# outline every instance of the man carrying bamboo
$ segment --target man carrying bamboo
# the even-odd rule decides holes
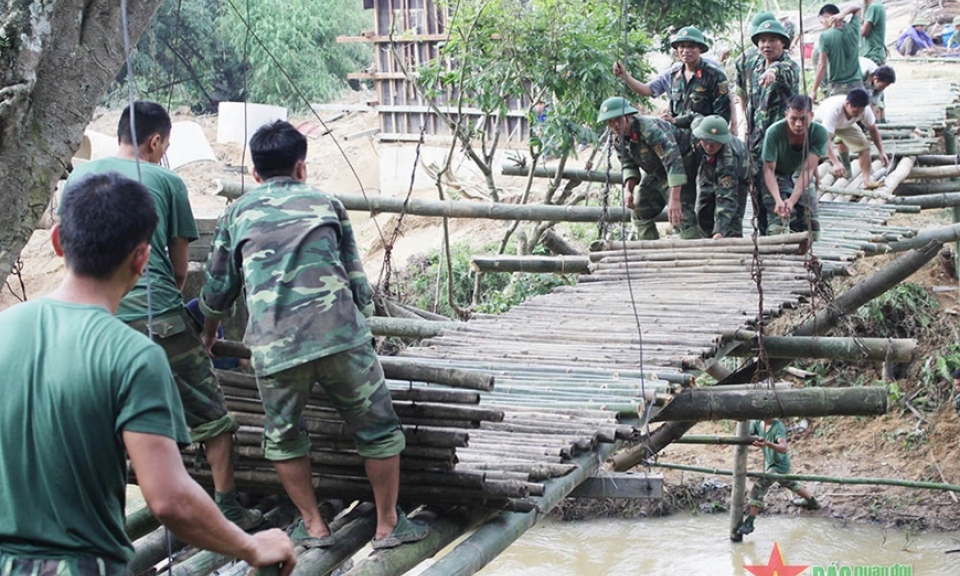
[[[860,48],[861,21],[859,17],[862,7],[854,2],[841,9],[833,4],[826,4],[819,10],[819,18],[825,29],[820,36],[817,48],[818,56],[814,83],[811,94],[816,102],[819,88],[824,85],[827,96],[845,94],[856,88],[863,88],[859,60]],[[851,15],[849,22],[844,19]]]
[[[782,422],[777,419],[768,419],[761,421],[752,421],[748,434],[759,437],[752,445],[763,449],[764,457],[764,469],[767,474],[789,474],[791,465],[788,449],[786,430]],[[736,534],[742,537],[753,532],[755,519],[764,506],[764,499],[775,481],[800,497],[793,500],[793,504],[812,510],[819,509],[819,504],[809,491],[796,481],[774,480],[767,478],[758,478],[751,489],[749,496],[749,512],[737,529]]]
[[[250,315],[244,339],[250,351],[265,414],[263,446],[265,458],[273,462],[283,486],[303,517],[291,530],[295,543],[310,547],[329,547],[334,539],[320,516],[313,488],[309,455],[311,440],[299,423],[314,384],[318,382],[351,431],[373,490],[378,519],[372,548],[388,548],[425,538],[428,529],[409,520],[396,505],[399,491],[400,455],[406,444],[365,319],[375,311],[372,296],[346,210],[338,200],[306,185],[307,140],[290,123],[278,121],[260,128],[249,141],[255,178],[262,185],[239,198],[226,211],[215,231],[199,305],[206,316],[203,339],[209,350],[216,340],[219,319],[229,315],[234,301],[244,291]]]
[[[198,235],[185,184],[177,174],[159,165],[169,146],[172,123],[166,110],[158,103],[139,101],[124,110],[118,123],[118,153],[116,157],[99,159],[79,166],[66,181],[68,186],[85,175],[114,171],[142,182],[154,197],[160,222],[152,239],[148,271],[120,303],[116,316],[144,334],[149,334],[166,352],[179,389],[192,442],[202,443],[212,472],[216,502],[225,516],[246,530],[262,523],[262,513],[254,509],[245,509],[237,501],[232,460],[233,434],[239,426],[229,413],[218,381],[191,317],[184,307],[181,291],[186,281],[188,265],[188,246]],[[135,124],[136,135],[130,131]]]
[[[283,563],[282,575],[289,575],[297,561],[290,540],[281,530],[269,530],[250,536],[223,516],[209,496],[187,474],[177,445],[190,442],[180,398],[164,350],[114,317],[124,295],[138,282],[150,257],[151,239],[158,220],[152,196],[143,186],[114,172],[75,179],[63,194],[59,222],[50,232],[54,251],[65,259],[66,273],[59,286],[46,296],[11,307],[0,314],[0,364],[3,368],[3,400],[0,404],[0,569],[2,576],[110,576],[126,574],[135,550],[123,527],[128,456],[149,510],[177,536],[190,544],[244,560],[256,567]]]
[[[695,206],[696,200],[696,176],[699,163],[699,155],[693,146],[690,131],[677,129],[674,125],[654,117],[637,115],[637,110],[622,97],[611,97],[601,105],[597,122],[604,123],[615,137],[614,146],[621,161],[626,206],[633,211],[633,221],[640,240],[655,240],[660,237],[656,227],[656,219],[666,205],[670,224],[679,228],[682,237],[697,238]],[[641,169],[644,174],[641,181]]]
[[[823,101],[816,111],[815,120],[823,125],[828,130],[827,154],[832,164],[832,172],[836,178],[846,177],[850,171],[850,152],[857,154],[862,176],[862,188],[873,189],[879,187],[879,182],[874,182],[871,173],[871,145],[858,124],[861,123],[867,127],[874,144],[877,148],[880,161],[886,167],[890,162],[884,151],[882,140],[872,110],[869,105],[870,101],[868,93],[861,89],[856,89],[845,95],[833,96]],[[835,134],[840,140],[836,148],[841,154],[838,158],[833,142]]]

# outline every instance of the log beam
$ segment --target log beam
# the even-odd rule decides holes
[[[736,420],[751,420],[800,416],[808,417],[838,415],[881,415],[887,411],[887,393],[883,387],[858,387],[854,388],[811,388],[788,390],[720,391],[715,388],[687,390],[675,396],[671,402],[652,418],[653,422],[673,421]]]
[[[837,360],[860,360],[906,362],[911,361],[917,344],[915,339],[858,338],[830,337],[765,336],[762,341],[768,358],[817,358]],[[755,333],[748,331],[742,331],[749,337],[746,344],[730,351],[727,356],[738,357],[751,357],[757,355],[757,339]]]
[[[477,272],[498,272],[511,273],[515,272],[536,273],[572,274],[586,274],[590,272],[589,267],[590,260],[588,256],[557,256],[553,257],[543,256],[472,256],[471,261],[471,268]]]
[[[496,203],[465,201],[448,201],[396,198],[377,195],[341,194],[329,194],[340,200],[347,210],[395,213],[403,212],[410,215],[456,218],[483,218],[497,220],[588,222],[630,222],[631,211],[619,206],[613,206],[606,209],[596,206],[563,206],[536,204],[520,205],[505,203]],[[218,194],[234,200],[247,190],[256,187],[252,185],[245,186],[234,182],[220,182]]]

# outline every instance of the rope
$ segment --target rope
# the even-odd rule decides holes
[[[626,222],[620,221],[620,235],[624,258],[624,268],[631,308],[635,321],[638,339],[641,396],[646,404],[646,377],[643,370],[644,362],[644,349],[642,327],[632,282],[631,268],[627,250],[626,241],[628,234],[626,230]],[[649,406],[645,406],[644,414],[640,415],[642,419],[641,426],[645,433],[642,438],[646,454],[642,461],[647,472],[649,473],[651,462],[656,462],[658,456],[651,448],[651,433],[649,421],[650,407],[653,403]],[[619,55],[622,59],[626,59],[628,44],[628,32],[626,24],[627,12],[627,0],[621,0],[621,11],[617,33],[620,38]],[[607,172],[604,184],[604,216],[607,210],[613,143],[607,151]],[[627,144],[623,137],[616,137],[615,144],[619,146],[618,156],[623,157]],[[626,197],[628,193],[625,180],[622,184],[621,204],[626,210]],[[621,94],[626,96],[630,93],[624,77]],[[606,232],[606,219],[601,229]],[[613,139],[615,135],[611,133],[609,137]]]

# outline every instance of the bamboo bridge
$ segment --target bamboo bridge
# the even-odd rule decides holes
[[[376,518],[371,503],[361,503],[340,514],[343,505],[373,496],[347,430],[322,393],[315,393],[302,420],[312,439],[313,482],[336,540],[330,548],[301,551],[295,574],[403,574],[469,533],[422,573],[432,576],[476,573],[568,495],[658,497],[661,477],[646,471],[616,476],[617,490],[602,480],[613,473],[602,466],[625,442],[641,440],[640,449],[613,459],[614,469],[627,470],[684,433],[697,420],[758,418],[777,415],[880,414],[886,410],[886,391],[870,388],[793,390],[749,383],[697,388],[693,375],[707,372],[719,380],[738,381],[720,361],[724,357],[756,358],[761,329],[786,311],[811,303],[814,314],[786,337],[765,336],[764,353],[773,366],[782,366],[787,358],[812,357],[909,360],[911,342],[815,338],[841,314],[855,308],[908,276],[931,258],[942,242],[960,239],[960,224],[925,232],[889,223],[896,212],[919,212],[931,178],[939,178],[939,206],[949,206],[960,190],[954,123],[945,120],[945,109],[956,104],[956,87],[934,83],[889,88],[888,101],[906,98],[926,105],[890,109],[887,150],[897,159],[887,172],[874,165],[886,183],[876,191],[859,190],[859,175],[837,181],[821,166],[823,235],[811,248],[807,234],[711,241],[596,242],[589,254],[547,258],[474,258],[476,270],[557,272],[577,276],[577,282],[529,300],[500,315],[475,315],[467,323],[441,319],[391,304],[397,318],[372,318],[373,333],[421,339],[396,357],[382,359],[391,394],[407,438],[401,472],[401,504],[432,529],[426,540],[350,560],[372,539]],[[259,444],[264,418],[253,377],[242,373],[219,371],[228,406],[238,420],[236,482],[239,489],[265,495],[259,504],[271,527],[290,524],[294,512]],[[245,574],[249,567],[224,556],[171,541],[145,509],[128,516],[127,528],[138,550],[130,571],[144,575],[164,568],[177,575]],[[885,268],[837,297],[828,290],[831,276],[852,276],[852,263],[861,257],[902,252]],[[200,483],[211,485],[210,472],[201,452],[192,447],[183,453],[186,466]],[[486,207],[486,218],[544,217],[545,212],[517,215],[527,207]],[[597,220],[570,207],[551,207],[555,219]],[[343,196],[348,209],[373,208],[374,200]],[[240,344],[223,342],[218,353],[242,357],[247,353]],[[466,208],[424,203],[418,208],[438,214]],[[608,220],[624,222],[629,215],[610,209]],[[650,422],[666,423],[648,434]]]

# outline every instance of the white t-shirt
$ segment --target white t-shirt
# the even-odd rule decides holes
[[[844,104],[846,100],[846,95],[836,95],[828,98],[822,101],[815,113],[814,119],[819,122],[827,129],[830,134],[835,134],[838,129],[848,128],[861,120],[865,126],[873,126],[876,122],[875,117],[870,106],[866,106],[862,114],[852,118],[847,118],[844,112]]]

